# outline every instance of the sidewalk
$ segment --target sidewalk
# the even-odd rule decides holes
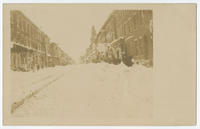
[[[11,76],[11,98],[12,96],[11,100],[12,110],[17,108],[24,103],[25,100],[28,99],[33,96],[48,85],[53,81],[54,81],[63,74],[62,70],[63,72],[64,67],[57,66],[57,67],[43,69],[39,71],[35,72],[16,72],[12,71]]]

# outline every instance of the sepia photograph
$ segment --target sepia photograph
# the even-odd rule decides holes
[[[4,21],[3,35],[4,33],[4,61],[7,60],[4,64],[4,111],[4,123],[11,125],[122,125],[144,125],[159,124],[155,111],[157,103],[156,90],[158,85],[156,77],[162,74],[156,74],[160,65],[156,63],[160,57],[156,59],[158,47],[153,45],[159,41],[155,37],[158,31],[154,32],[158,22],[158,10],[156,5],[132,5],[84,4],[4,4],[3,9]],[[166,66],[164,69],[171,71]],[[186,120],[185,123],[193,123]],[[162,124],[170,123],[159,122]]]

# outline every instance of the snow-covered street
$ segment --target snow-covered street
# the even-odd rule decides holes
[[[17,76],[18,72],[13,73],[12,84],[13,82],[12,93],[12,103],[19,102],[21,98],[24,100],[22,104],[15,109],[12,115],[16,117],[44,117],[48,116],[57,117],[66,117],[71,119],[82,118],[87,118],[89,119],[106,117],[117,118],[115,117],[126,118],[148,119],[152,117],[153,109],[153,75],[152,68],[147,68],[143,66],[135,65],[128,67],[122,64],[118,65],[115,65],[103,63],[97,64],[87,64],[71,65],[64,67],[59,67],[48,69],[34,73],[25,73],[21,72],[20,75],[24,74],[27,79],[22,78],[20,83],[20,76]],[[26,99],[23,98],[32,92],[34,92],[35,90],[39,90]],[[33,79],[38,81],[34,83]]]

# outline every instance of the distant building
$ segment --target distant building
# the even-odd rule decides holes
[[[96,30],[94,26],[92,26],[91,33],[91,40],[90,38],[91,44],[95,43],[96,34]]]
[[[95,62],[94,58],[95,60],[96,58],[96,31],[94,26],[92,26],[91,33],[90,43],[89,48],[86,49],[86,52],[83,58],[82,56],[81,59],[82,61],[81,62],[89,63],[90,62]]]

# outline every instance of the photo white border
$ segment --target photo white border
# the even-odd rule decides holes
[[[200,128],[200,110],[199,112],[200,106],[200,102],[199,104],[200,96],[200,67],[199,69],[200,63],[200,14],[200,0],[0,0],[0,29],[1,27],[0,36],[0,83],[1,87],[0,88],[0,97],[1,95],[0,101],[1,99],[0,108],[0,128],[3,129],[15,129],[13,128],[20,129],[28,129],[26,128],[32,129],[36,129],[34,128],[41,129],[55,129],[53,128],[60,129],[72,129],[70,128],[77,129],[109,129],[125,129],[153,129],[157,128],[158,129],[163,128],[172,129],[176,128],[177,129],[196,129]],[[3,89],[2,91],[3,83],[2,85],[3,77],[2,73],[3,67],[3,61],[2,63],[3,57],[3,28],[2,17],[3,13],[2,8],[3,3],[150,3],[151,4],[156,3],[196,3],[197,5],[197,109],[197,125],[195,126],[3,126],[2,123],[3,118],[2,107],[2,95]]]

